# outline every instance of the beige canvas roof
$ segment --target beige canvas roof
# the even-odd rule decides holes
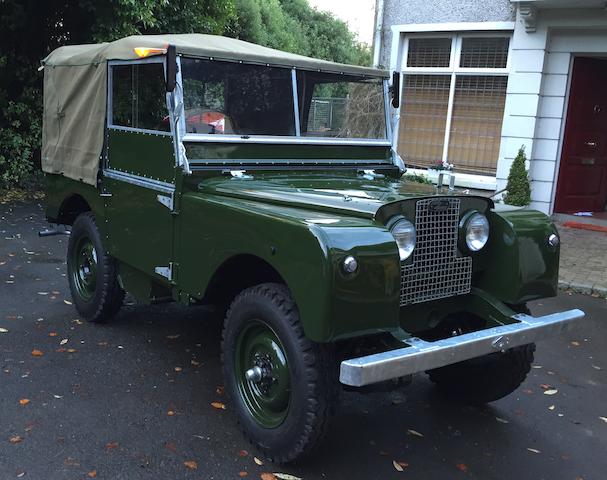
[[[44,107],[42,149],[42,167],[44,172],[60,174],[92,185],[96,185],[103,145],[107,97],[107,60],[124,60],[137,59],[134,48],[140,47],[163,48],[169,45],[174,45],[178,54],[229,60],[233,60],[342,73],[387,77],[387,72],[366,67],[348,65],[315,59],[272,49],[230,38],[203,34],[131,36],[109,43],[67,46],[56,49],[42,61],[44,68]]]

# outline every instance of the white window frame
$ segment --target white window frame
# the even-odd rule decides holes
[[[508,77],[511,71],[514,22],[490,22],[474,23],[460,23],[401,25],[392,26],[393,40],[391,55],[391,67],[400,73],[400,84],[404,86],[404,76],[408,74],[441,75],[451,75],[451,80],[442,156],[442,163],[448,162],[448,156],[456,81],[457,77],[467,75],[504,76]],[[460,67],[463,38],[480,38],[497,37],[510,38],[506,68],[478,68]],[[451,49],[450,63],[448,67],[408,67],[409,39],[414,38],[445,38],[450,37],[452,42]],[[487,179],[495,179],[495,175],[464,174],[471,179],[465,186],[487,188]],[[397,124],[394,129],[393,148],[397,149],[399,129]],[[396,118],[400,119],[400,106],[396,113]],[[488,184],[495,189],[495,181]],[[478,178],[478,183],[473,179]]]

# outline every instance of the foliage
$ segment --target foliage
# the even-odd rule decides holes
[[[512,164],[510,170],[506,189],[507,193],[504,199],[505,204],[520,206],[528,206],[531,200],[530,183],[527,170],[526,169],[526,158],[524,145],[519,150],[517,155]]]
[[[225,0],[220,2],[209,0],[77,0],[0,0],[0,23],[3,27],[3,40],[0,46],[0,189],[22,184],[39,165],[40,157],[42,106],[42,73],[37,71],[40,60],[60,45],[109,41],[132,34],[179,33],[207,33],[228,35],[268,46],[315,57],[348,63],[369,64],[371,56],[369,47],[358,44],[346,25],[329,14],[316,11],[309,6],[306,0]]]
[[[410,173],[406,173],[402,178],[405,180],[417,183],[425,184],[429,185],[433,185],[433,183],[426,175],[422,174]]]

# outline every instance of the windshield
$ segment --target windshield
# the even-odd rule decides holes
[[[295,113],[292,70],[288,68],[274,67],[204,59],[181,58],[181,67],[183,83],[186,132],[209,135],[239,135],[298,136],[316,138],[361,139],[387,139],[382,79],[358,76],[300,71],[296,74],[298,112]]]
[[[299,104],[299,113],[302,136],[311,137],[320,137],[366,139],[386,139],[385,113],[383,83],[382,79],[302,71],[298,71],[297,77]]]

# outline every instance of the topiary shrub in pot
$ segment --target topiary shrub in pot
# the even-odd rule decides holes
[[[509,172],[507,186],[506,188],[507,192],[504,198],[504,202],[507,204],[517,206],[526,206],[530,204],[531,199],[530,182],[527,170],[526,169],[526,159],[525,148],[523,145],[519,150],[517,155],[512,164]]]

